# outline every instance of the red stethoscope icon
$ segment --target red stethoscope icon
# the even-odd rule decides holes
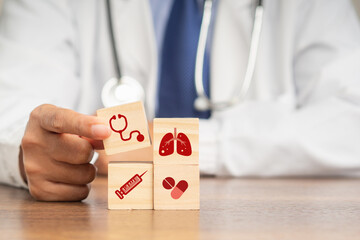
[[[126,129],[128,125],[128,122],[126,116],[119,114],[117,114],[118,118],[119,119],[124,118],[125,122],[125,125],[123,129],[121,129],[117,130],[113,128],[112,123],[113,120],[116,120],[116,115],[114,115],[110,118],[109,123],[110,127],[112,130],[113,131],[119,133],[120,137],[123,141],[127,141],[131,140],[132,136],[133,133],[137,133],[137,140],[138,142],[142,142],[144,139],[144,135],[140,133],[141,132],[137,130],[131,131],[128,138],[124,138],[123,135],[123,133]]]

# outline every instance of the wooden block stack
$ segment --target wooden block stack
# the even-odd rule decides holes
[[[121,162],[115,161],[108,164],[108,209],[153,209],[153,166],[152,162]],[[147,147],[151,145],[148,129],[148,124],[142,102],[137,102],[99,110],[97,110],[98,117],[102,118],[109,123],[110,128],[113,130],[111,136],[103,141],[105,152],[108,155],[124,152]]]
[[[154,120],[153,135],[154,181],[154,209],[199,209],[199,130],[199,123],[197,118],[160,118]]]
[[[154,120],[153,130],[154,134],[153,151],[153,162],[110,162],[108,166],[108,209],[199,209],[199,123],[197,118],[160,118]],[[150,140],[145,112],[141,102],[137,102],[110,108],[101,109],[96,112],[98,116],[109,122],[110,127],[113,131],[112,135],[104,141],[105,152],[109,155],[121,152],[144,148],[150,146]]]

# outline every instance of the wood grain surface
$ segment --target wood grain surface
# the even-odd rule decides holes
[[[84,202],[63,203],[36,202],[29,195],[27,191],[0,185],[0,239],[293,239],[300,239],[304,240],[313,239],[339,239],[343,240],[360,239],[360,179],[223,179],[201,178],[201,211],[107,210],[107,179],[99,177],[94,183],[90,196]]]

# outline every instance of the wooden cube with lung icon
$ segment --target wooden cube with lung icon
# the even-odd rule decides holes
[[[103,141],[105,153],[108,155],[119,153],[147,147],[151,145],[148,129],[148,124],[144,108],[142,102],[135,102],[108,108],[100,109],[97,112],[97,116],[101,118],[108,123],[112,131],[111,136]]]
[[[108,209],[153,209],[153,166],[152,162],[112,162],[108,164]]]
[[[154,164],[198,164],[199,160],[199,122],[198,118],[155,118],[153,125],[153,154]]]

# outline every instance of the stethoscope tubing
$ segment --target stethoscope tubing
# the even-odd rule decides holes
[[[261,0],[258,1],[255,12],[255,17],[250,46],[248,61],[245,74],[244,81],[240,82],[234,87],[234,91],[230,100],[222,102],[215,102],[210,99],[205,92],[203,82],[203,69],[206,46],[211,22],[213,0],[205,0],[204,11],[201,27],[196,57],[195,72],[195,86],[198,97],[195,101],[195,108],[198,108],[196,101],[202,100],[203,104],[207,104],[203,108],[197,110],[211,110],[220,111],[239,103],[244,100],[250,87],[252,81],[255,68],[260,39],[263,20],[263,6]]]
[[[208,38],[208,34],[210,26],[212,14],[212,7],[213,1],[210,1],[206,0],[204,4],[204,8],[202,20],[200,30],[199,39],[197,49],[195,65],[195,87],[198,97],[206,98],[210,104],[210,100],[207,96],[204,88],[203,81],[203,70],[205,53],[207,40]]]
[[[121,84],[120,80],[122,76],[122,75],[119,58],[118,54],[118,50],[116,46],[114,30],[113,22],[112,17],[111,4],[111,0],[106,0],[107,19],[108,23],[108,29],[110,37],[112,52],[114,62],[114,66],[116,73],[116,77],[118,80],[118,84]]]
[[[119,53],[117,48],[113,21],[112,18],[112,13],[111,0],[105,0],[106,7],[108,27],[109,36],[110,40],[110,44],[113,60],[115,72],[116,76],[109,79],[104,85],[102,89],[101,96],[102,102],[105,107],[109,107],[127,103],[135,101],[145,101],[145,93],[143,88],[139,81],[129,76],[124,75],[122,71],[120,62]]]

